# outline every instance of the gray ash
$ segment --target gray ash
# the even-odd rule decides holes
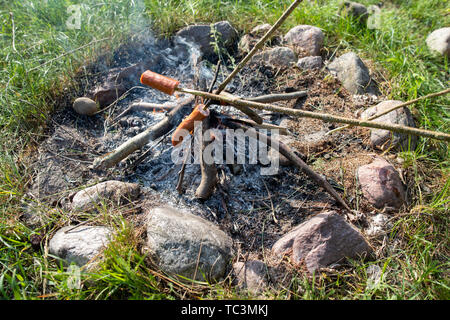
[[[137,152],[109,172],[98,174],[92,171],[90,176],[76,167],[69,167],[68,170],[83,173],[83,181],[87,182],[107,178],[140,183],[150,196],[157,195],[161,203],[185,210],[214,222],[241,244],[243,249],[261,253],[261,247],[268,247],[290,228],[303,220],[307,214],[311,214],[311,203],[316,203],[317,212],[335,202],[295,167],[281,167],[278,174],[273,176],[261,176],[261,164],[243,164],[238,174],[228,165],[217,165],[220,182],[211,198],[206,201],[195,200],[194,193],[201,180],[199,164],[187,165],[183,185],[184,193],[180,195],[176,190],[180,165],[174,165],[171,158],[172,147],[169,134],[163,140],[150,142],[144,149]],[[214,66],[206,61],[200,61],[198,50],[195,46],[180,39],[160,41],[148,36],[121,47],[114,53],[112,58],[100,57],[98,61],[87,67],[89,76],[84,72],[79,76],[82,83],[90,83],[85,93],[93,92],[96,88],[117,77],[123,69],[138,65],[180,81],[182,87],[193,88],[208,86],[214,75]],[[71,127],[85,137],[84,155],[78,158],[88,163],[93,161],[98,155],[112,151],[126,141],[164,118],[164,112],[144,112],[132,111],[111,126],[111,122],[132,103],[137,102],[163,103],[176,101],[177,97],[169,96],[155,90],[141,87],[130,90],[128,95],[103,113],[92,118],[82,117],[74,113],[69,105],[57,112],[53,119],[52,128],[63,126]],[[252,97],[273,92],[276,70],[257,65],[247,65],[226,89],[230,92],[241,97]],[[122,78],[123,84],[127,90],[139,85],[140,71]],[[231,107],[211,106],[214,111],[234,116],[244,117],[240,112]],[[150,148],[149,156],[137,166],[132,173],[125,169]],[[232,64],[223,67],[217,83],[221,82],[233,68]],[[279,122],[279,118],[263,116],[266,121],[274,123]],[[63,187],[70,188],[80,187],[79,181]],[[52,129],[49,134],[59,132]],[[61,156],[69,151],[62,150]],[[96,152],[91,152],[94,145]]]

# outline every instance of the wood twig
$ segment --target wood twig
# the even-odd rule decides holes
[[[216,69],[213,80],[212,81],[208,90],[209,93],[212,93],[214,87],[217,81],[218,76],[220,69],[222,61],[220,60],[219,60],[216,66]]]
[[[268,123],[264,123],[259,124],[251,120],[239,118],[234,118],[233,121],[240,122],[258,129],[277,130],[279,130],[279,134],[284,135],[289,135],[288,129],[285,127],[280,126]]]

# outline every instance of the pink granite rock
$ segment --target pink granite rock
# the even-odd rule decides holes
[[[405,191],[399,175],[395,168],[384,159],[377,157],[372,163],[358,168],[357,173],[360,185],[365,198],[374,206],[379,209],[386,208],[399,209],[405,201]]]

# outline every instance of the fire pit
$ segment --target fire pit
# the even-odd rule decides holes
[[[120,188],[124,187],[135,213],[141,209],[145,214],[137,218],[137,224],[147,224],[147,243],[163,270],[198,279],[198,268],[206,273],[214,269],[213,279],[222,277],[233,247],[237,253],[232,259],[267,259],[266,248],[275,248],[278,254],[295,251],[293,257],[296,263],[307,260],[307,269],[314,272],[322,260],[331,263],[372,251],[363,236],[342,217],[366,227],[365,213],[373,207],[359,194],[355,177],[356,169],[374,159],[367,142],[368,132],[352,126],[343,132],[330,121],[406,133],[417,133],[443,140],[448,139],[447,135],[414,128],[371,122],[376,116],[360,121],[352,118],[356,110],[376,102],[368,100],[356,106],[353,99],[340,83],[323,69],[300,70],[285,63],[278,66],[265,63],[264,54],[253,60],[252,56],[281,22],[277,22],[245,57],[221,56],[217,65],[202,58],[200,46],[179,36],[169,40],[157,40],[150,36],[143,36],[119,48],[108,63],[103,56],[80,73],[80,83],[88,83],[84,92],[101,106],[100,112],[91,104],[88,112],[77,113],[69,106],[57,112],[52,121],[47,139],[42,143],[34,166],[37,174],[30,189],[30,198],[75,214],[74,221],[81,221],[75,213],[94,208],[74,203],[82,199],[90,205],[103,197],[124,204]],[[403,187],[394,168],[384,161],[379,161],[390,180],[396,180],[394,191]],[[56,256],[66,254],[68,249],[54,243],[49,246]],[[289,47],[271,51],[289,56],[292,51]],[[63,239],[75,226],[60,232],[54,238]],[[313,249],[320,247],[326,254],[331,252],[325,260]],[[312,254],[303,252],[303,241],[308,242]],[[405,194],[398,191],[402,199],[393,203],[402,206]],[[36,223],[36,215],[30,214],[24,218]],[[291,228],[312,217],[302,228]],[[106,238],[112,231],[101,229]],[[313,243],[316,238],[329,243]],[[368,167],[362,174],[376,170]],[[188,261],[187,265],[179,266],[180,261]],[[151,247],[160,244],[166,249]],[[75,261],[90,261],[85,257]],[[299,121],[295,117],[306,117]]]

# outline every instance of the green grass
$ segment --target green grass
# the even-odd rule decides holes
[[[98,219],[119,231],[116,241],[107,250],[97,270],[82,274],[82,289],[71,289],[67,284],[71,274],[55,259],[32,249],[29,239],[36,232],[22,225],[18,219],[22,211],[20,201],[30,180],[27,157],[34,152],[33,147],[40,137],[52,112],[61,102],[59,98],[77,85],[72,76],[82,67],[104,52],[110,52],[131,35],[147,31],[150,24],[161,36],[168,36],[189,23],[228,20],[242,33],[261,23],[274,23],[291,1],[280,1],[150,0],[136,1],[115,0],[104,2],[89,0],[78,1],[48,0],[9,1],[3,0],[0,7],[1,30],[0,35],[0,142],[0,299],[165,299],[202,296],[212,298],[242,297],[223,284],[186,287],[174,280],[161,277],[154,268],[149,267],[129,224],[114,209],[115,219],[106,218],[108,211]],[[349,272],[323,275],[316,279],[297,274],[287,288],[270,294],[275,299],[449,299],[449,237],[448,232],[449,178],[449,152],[447,144],[422,138],[417,151],[402,154],[405,172],[412,177],[414,200],[409,212],[394,219],[388,245],[381,252],[377,261],[364,264],[356,262]],[[449,87],[448,59],[429,53],[424,38],[433,30],[450,24],[449,6],[445,1],[433,0],[385,1],[380,29],[370,30],[349,19],[338,16],[339,1],[304,1],[282,27],[282,33],[299,24],[310,24],[322,28],[326,36],[325,47],[338,55],[353,50],[368,62],[385,95],[393,99],[408,100]],[[412,109],[419,127],[449,132],[449,97],[440,97],[415,104]],[[69,5],[83,3],[81,29],[69,30],[65,24],[69,16],[66,10]],[[381,279],[375,286],[368,286],[366,267],[377,264],[383,271]],[[55,211],[55,229],[63,215]],[[422,190],[424,181],[433,187],[431,191]],[[359,1],[367,5],[380,1]]]

